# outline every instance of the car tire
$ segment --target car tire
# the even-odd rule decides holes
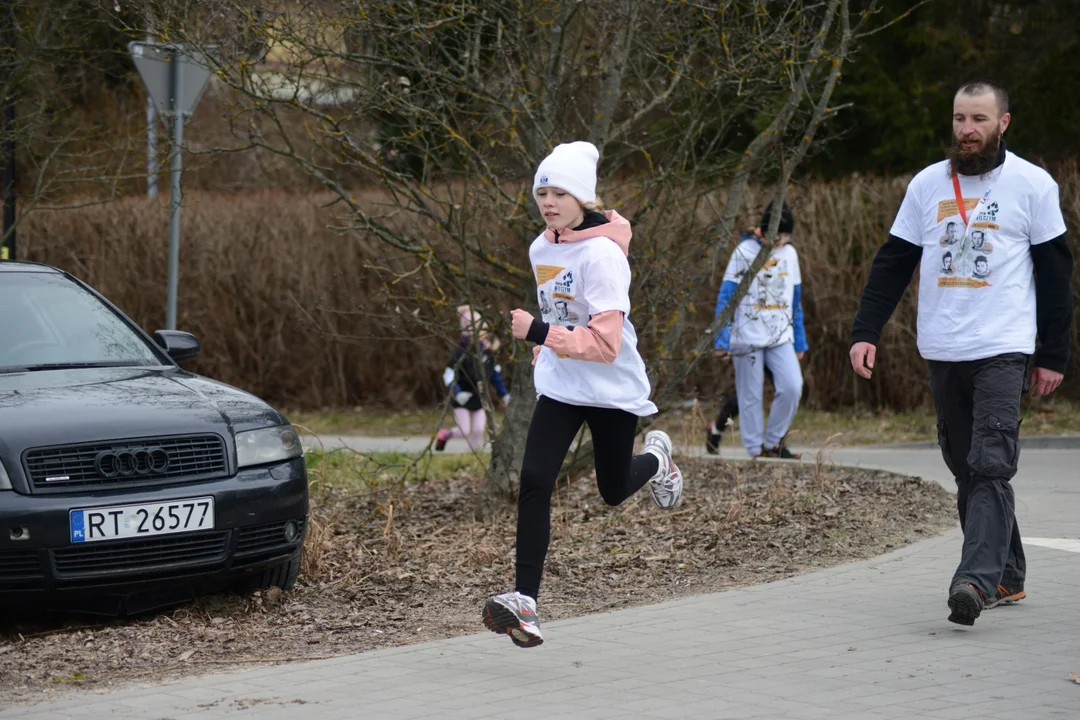
[[[302,551],[298,550],[294,555],[287,560],[277,565],[250,576],[238,583],[236,589],[245,593],[257,590],[265,590],[275,586],[284,592],[292,589],[299,575],[302,561]]]

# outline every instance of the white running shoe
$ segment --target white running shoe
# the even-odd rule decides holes
[[[650,479],[650,488],[654,502],[660,509],[670,509],[675,507],[681,499],[683,488],[683,477],[681,472],[672,460],[672,443],[667,433],[657,430],[646,432],[644,444],[644,450],[655,455],[659,461],[659,467],[656,475]]]
[[[483,608],[483,623],[490,630],[497,633],[509,635],[514,644],[520,647],[536,647],[544,642],[538,623],[538,614],[535,600],[518,592],[510,592],[488,597]]]

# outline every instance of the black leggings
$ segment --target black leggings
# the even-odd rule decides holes
[[[635,493],[653,477],[659,468],[659,459],[651,453],[633,456],[638,417],[623,410],[571,405],[540,396],[529,429],[520,478],[516,563],[516,590],[536,600],[550,537],[550,504],[556,481],[567,453],[583,422],[588,425],[592,436],[597,484],[601,497],[610,506],[618,505]]]

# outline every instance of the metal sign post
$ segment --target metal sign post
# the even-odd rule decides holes
[[[180,50],[174,49],[171,65],[171,71],[173,94],[173,138],[171,150],[170,191],[170,217],[168,263],[169,268],[167,298],[167,310],[166,329],[176,330],[179,252],[183,131],[184,125],[183,86],[184,64],[180,59]]]
[[[16,149],[14,137],[15,129],[15,104],[14,97],[4,98],[3,123],[5,137],[2,142],[3,154],[2,188],[0,192],[2,196],[2,234],[0,234],[0,260],[16,260]]]
[[[185,122],[197,104],[208,83],[211,72],[207,58],[203,51],[188,48],[181,44],[166,45],[144,42],[130,42],[129,51],[160,116],[172,118],[170,218],[169,236],[166,329],[176,330],[179,256],[183,130]]]
[[[0,194],[2,205],[2,232],[0,232],[0,260],[16,260],[16,224],[17,220],[16,207],[16,159],[15,125],[16,97],[14,88],[7,88],[8,94],[0,100],[2,119],[3,136],[0,140],[0,154],[3,158],[2,183]],[[0,43],[4,47],[3,56],[10,61],[16,42],[15,10],[7,4],[0,15]]]
[[[157,176],[158,170],[157,147],[157,113],[153,98],[148,96],[146,113],[147,121],[147,194],[150,199],[155,199],[158,195],[158,180]],[[148,34],[146,40],[149,43],[153,42],[153,36]]]

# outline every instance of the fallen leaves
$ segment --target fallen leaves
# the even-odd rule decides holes
[[[291,593],[273,588],[243,596],[211,596],[150,617],[89,624],[68,619],[28,622],[0,629],[0,706],[80,688],[109,689],[133,680],[157,680],[236,665],[296,662],[481,631],[478,608],[484,597],[512,586],[516,519],[512,508],[487,523],[474,519],[479,478],[463,477],[408,487],[391,498],[329,490],[313,494],[313,520],[321,530],[307,541],[320,543],[318,563]],[[616,508],[605,507],[590,477],[560,487],[552,503],[552,534],[541,599],[543,617],[548,621],[762,582],[874,555],[935,533],[954,523],[953,497],[936,485],[869,471],[829,470],[824,487],[811,468],[761,463],[733,465],[689,459],[679,462],[688,482],[683,505],[673,514],[657,511],[646,491]]]

